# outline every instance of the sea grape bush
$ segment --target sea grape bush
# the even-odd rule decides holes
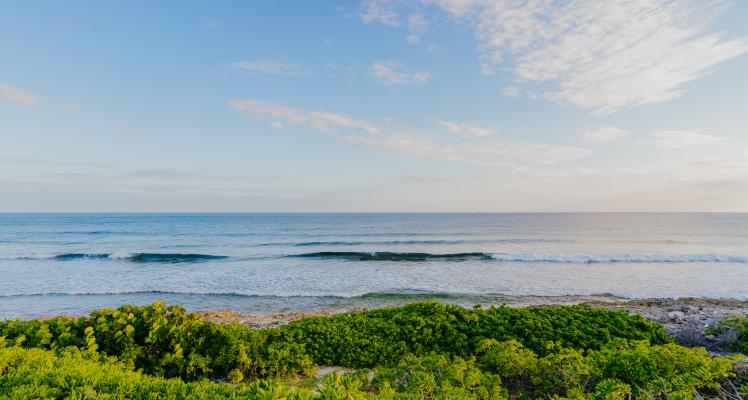
[[[736,317],[723,320],[716,326],[709,329],[708,333],[716,335],[721,335],[728,336],[727,343],[729,350],[742,353],[748,356],[748,316],[744,316],[740,317]]]
[[[278,328],[251,329],[238,324],[218,324],[207,322],[177,306],[158,303],[142,307],[126,306],[92,312],[89,317],[0,322],[0,398],[21,399],[31,398],[116,399],[136,398],[195,399],[504,399],[523,398],[624,399],[694,398],[703,395],[712,398],[736,396],[735,389],[727,396],[727,380],[734,379],[734,359],[710,357],[704,349],[691,349],[673,344],[662,327],[637,316],[579,306],[559,307],[468,309],[436,303],[419,303],[402,307],[303,319]],[[314,389],[299,384],[296,377],[312,375],[317,365],[337,365],[358,369],[357,373],[327,375]],[[209,383],[206,379],[225,380],[235,385]]]
[[[0,338],[4,338],[5,344],[32,348],[57,349],[73,346],[107,356],[115,356],[124,364],[152,375],[168,377],[180,377],[187,380],[195,380],[203,378],[225,378],[233,370],[247,376],[264,376],[276,373],[267,363],[274,362],[276,366],[284,366],[283,372],[292,373],[308,371],[312,361],[301,353],[291,360],[296,364],[290,367],[277,360],[279,350],[284,345],[265,346],[266,333],[236,324],[219,325],[201,321],[198,314],[188,313],[181,307],[156,303],[145,307],[123,306],[116,310],[108,309],[93,312],[89,317],[73,319],[69,318],[58,318],[42,321],[8,321],[0,324]]]
[[[738,358],[711,358],[704,348],[687,348],[674,344],[652,346],[646,341],[614,341],[599,350],[583,351],[571,349],[559,349],[542,357],[513,340],[502,342],[489,339],[482,342],[477,356],[478,364],[483,371],[491,372],[500,376],[503,384],[515,394],[519,393],[530,398],[547,397],[551,395],[574,398],[574,394],[587,393],[605,394],[618,393],[614,398],[620,398],[621,394],[638,398],[691,398],[696,391],[710,395],[719,395],[726,379],[734,377],[733,369]]]
[[[277,380],[262,380],[236,385],[200,381],[184,383],[181,379],[156,377],[133,371],[126,365],[113,359],[101,360],[92,352],[71,347],[60,351],[12,347],[0,349],[0,399],[56,398],[77,399],[240,399],[335,399],[519,399],[542,398],[591,400],[737,398],[735,392],[727,392],[722,383],[731,376],[732,360],[709,357],[703,349],[691,349],[671,344],[652,346],[645,342],[620,342],[585,354],[575,349],[539,356],[515,341],[499,342],[488,338],[482,345],[480,354],[466,358],[437,354],[422,356],[408,356],[392,367],[377,367],[372,374],[363,370],[342,375],[328,373],[315,388],[304,388]],[[506,369],[503,364],[509,360],[525,360],[521,369]]]
[[[125,364],[111,360],[100,362],[93,353],[80,351],[74,347],[57,352],[39,349],[25,349],[13,347],[0,350],[0,398],[16,400],[39,399],[161,399],[166,400],[189,399],[211,400],[228,399],[276,399],[303,400],[312,398],[312,393],[292,389],[276,382],[269,385],[265,382],[236,386],[205,381],[191,382],[186,383],[178,378],[165,378],[152,376],[133,371]]]
[[[551,307],[468,309],[436,303],[417,303],[398,308],[388,308],[330,317],[313,317],[293,322],[279,329],[278,333],[284,341],[303,344],[316,363],[326,365],[341,365],[356,368],[362,368],[380,365],[393,365],[409,354],[421,355],[433,352],[452,355],[466,356],[474,353],[481,341],[488,338],[503,341],[514,339],[538,354],[544,354],[549,351],[548,345],[578,349],[599,349],[614,339],[647,340],[656,345],[673,342],[662,326],[652,323],[637,315],[629,315],[624,312],[595,309],[583,306]]]
[[[307,318],[279,328],[252,329],[236,324],[216,324],[202,321],[197,313],[188,313],[181,307],[156,303],[142,307],[130,306],[96,311],[86,318],[55,318],[50,320],[8,321],[0,324],[0,336],[7,345],[31,348],[56,349],[73,346],[107,356],[115,356],[123,363],[152,375],[193,380],[204,378],[225,379],[231,372],[232,380],[276,376],[312,373],[315,365],[337,365],[354,368],[369,368],[394,365],[409,355],[442,354],[467,357],[474,353],[483,339],[514,340],[542,356],[551,348],[598,349],[614,339],[647,340],[656,345],[672,341],[662,327],[637,316],[579,306],[559,307],[468,309],[436,303],[419,303],[406,306],[326,317]]]

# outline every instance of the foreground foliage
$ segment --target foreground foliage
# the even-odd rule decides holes
[[[279,331],[285,341],[303,344],[317,364],[340,365],[358,368],[395,364],[408,354],[423,355],[431,352],[463,356],[473,354],[482,340],[488,338],[501,341],[514,339],[539,354],[546,354],[548,344],[574,349],[598,349],[614,339],[648,340],[656,344],[669,343],[671,339],[660,325],[649,322],[640,316],[580,306],[554,307],[467,309],[457,306],[447,306],[436,303],[418,303],[399,308],[380,309],[361,313],[326,317],[307,318],[290,324]]]
[[[559,347],[578,349],[598,349],[614,339],[648,340],[655,345],[672,341],[662,327],[637,316],[579,306],[559,307],[468,309],[436,303],[424,303],[336,316],[307,318],[279,328],[255,330],[236,324],[223,325],[201,321],[198,314],[190,314],[180,307],[156,303],[145,307],[124,306],[116,310],[106,309],[94,312],[87,318],[56,318],[44,321],[11,321],[0,323],[0,336],[9,345],[31,348],[55,349],[72,346],[113,356],[132,367],[157,376],[178,377],[188,380],[229,377],[235,380],[293,374],[310,374],[316,365],[337,365],[353,368],[368,368],[394,365],[407,356],[435,353],[465,357],[474,353],[482,339],[516,340],[540,355],[545,354],[549,344]]]
[[[716,326],[709,329],[709,333],[717,335],[722,335],[727,336],[727,343],[730,351],[740,352],[748,356],[748,316],[747,316],[724,319]]]
[[[437,354],[423,357],[408,356],[393,368],[377,368],[371,382],[366,371],[340,375],[333,373],[325,376],[315,390],[294,388],[277,380],[257,381],[247,384],[233,385],[203,381],[185,383],[177,378],[162,378],[131,371],[126,365],[113,359],[100,360],[97,353],[70,348],[57,352],[39,349],[24,349],[16,347],[0,349],[0,398],[15,399],[45,398],[66,399],[305,399],[495,399],[548,397],[582,399],[674,398],[689,399],[699,395],[727,397],[720,384],[731,375],[732,362],[727,359],[711,359],[703,349],[689,349],[674,345],[650,346],[647,342],[622,343],[583,355],[580,351],[566,350],[540,357],[515,341],[503,342],[488,339],[483,342],[480,355],[466,359]]]
[[[275,392],[282,390],[283,397],[262,395],[267,390],[267,385],[259,384],[236,387],[226,384],[216,384],[205,381],[186,383],[176,378],[169,379],[154,377],[131,371],[123,364],[112,361],[99,362],[96,356],[73,348],[60,352],[58,356],[54,352],[37,349],[8,348],[0,350],[0,398],[15,399],[131,399],[204,399],[208,400],[257,398],[268,399],[274,398],[301,399],[309,398],[280,385],[275,385]]]
[[[252,329],[236,324],[221,325],[204,321],[180,307],[157,303],[143,307],[127,306],[97,311],[84,318],[56,318],[44,321],[9,321],[0,323],[0,398],[63,398],[256,399],[443,399],[558,398],[597,399],[726,397],[735,364],[733,359],[710,357],[704,349],[691,349],[673,344],[661,326],[636,316],[578,306],[562,307],[467,309],[430,302],[330,317],[307,318],[279,328]],[[320,365],[336,365],[358,369],[357,373],[327,375],[320,383],[301,384],[297,376],[309,376]],[[207,379],[252,383],[235,385],[209,383]]]

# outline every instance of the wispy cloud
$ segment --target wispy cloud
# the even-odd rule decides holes
[[[32,165],[70,166],[89,167],[112,167],[117,165],[115,164],[83,161],[79,160],[55,160],[27,157],[0,157],[0,163],[16,163]]]
[[[481,137],[486,136],[492,133],[494,131],[491,129],[478,127],[464,123],[460,123],[444,120],[438,120],[435,122],[446,128],[450,133],[461,136],[470,137]]]
[[[603,113],[646,104],[663,102],[679,97],[685,92],[684,85],[710,72],[714,66],[748,51],[748,41],[745,37],[728,40],[720,33],[709,30],[709,23],[725,9],[722,1],[655,0],[649,1],[614,0],[602,2],[598,0],[546,1],[494,0],[423,0],[424,4],[435,5],[456,19],[473,27],[478,39],[484,73],[491,73],[498,69],[511,71],[518,85],[530,86],[535,96]],[[401,3],[371,0],[366,3],[381,14],[393,13]]]
[[[282,127],[286,125],[305,125],[319,131],[331,132],[338,128],[349,128],[346,132],[338,138],[352,144],[369,149],[394,153],[399,155],[423,158],[432,158],[480,165],[522,168],[528,165],[544,165],[580,159],[593,152],[587,148],[507,141],[476,141],[476,137],[485,136],[487,130],[464,124],[457,124],[446,121],[442,121],[446,127],[460,134],[469,133],[459,142],[438,140],[432,135],[417,133],[406,126],[379,126],[360,119],[341,114],[306,110],[258,100],[233,100],[228,103],[233,109],[243,113],[253,119],[269,120],[272,127]]]
[[[256,60],[254,61],[245,61],[234,63],[233,62],[232,67],[238,70],[248,71],[251,73],[259,75],[273,75],[291,77],[300,76],[308,74],[308,71],[297,64],[279,61],[267,60]]]
[[[370,70],[371,75],[385,84],[389,86],[395,86],[415,84],[424,84],[435,76],[433,73],[428,71],[418,71],[408,72],[402,70],[404,66],[400,63],[391,61],[377,61],[371,65]]]
[[[421,12],[415,12],[409,16],[408,21],[408,27],[409,33],[407,37],[407,41],[412,44],[417,44],[421,43],[422,35],[425,33],[429,26],[428,21],[426,20]]]
[[[492,141],[488,142],[440,143],[430,137],[410,134],[395,134],[386,136],[348,136],[343,139],[349,142],[366,148],[391,152],[405,156],[440,159],[480,165],[509,167],[522,169],[529,165],[544,165],[577,160],[592,154],[591,150],[578,147],[557,146],[533,143]]]
[[[287,125],[305,125],[319,131],[330,131],[336,128],[351,128],[360,129],[369,133],[378,133],[379,129],[374,125],[366,121],[350,117],[343,114],[315,111],[309,111],[275,103],[252,99],[238,99],[229,101],[230,107],[256,120],[262,119],[269,120],[273,128],[281,128]]]
[[[585,141],[593,143],[602,143],[614,141],[626,136],[628,132],[618,128],[610,126],[602,126],[600,127],[589,127],[582,129],[579,133],[580,137]]]
[[[3,101],[26,107],[38,107],[40,103],[37,98],[33,95],[27,92],[21,90],[9,85],[0,84],[0,101]]]
[[[360,15],[363,22],[368,23],[378,22],[388,26],[395,27],[399,25],[400,23],[398,14],[392,9],[390,0],[365,0],[363,3],[363,10]]]
[[[545,92],[546,97],[603,113],[634,106],[671,100],[683,94],[682,85],[709,72],[710,67],[748,51],[748,43],[745,39],[722,41],[718,33],[705,33],[706,23],[718,11],[711,1],[696,7],[693,2],[662,0],[648,2],[584,0],[560,3],[550,2],[528,2],[518,8],[513,0],[492,1],[483,3],[475,21],[476,32],[482,44],[484,68],[489,71],[504,64],[504,55],[510,55],[515,77],[520,82],[549,82],[555,85]]]
[[[518,96],[520,93],[520,89],[514,86],[510,86],[502,89],[501,91],[505,96],[514,97]]]
[[[647,142],[649,144],[662,149],[681,149],[690,147],[724,142],[726,138],[718,136],[703,134],[696,131],[682,130],[670,130],[650,133],[653,139]]]

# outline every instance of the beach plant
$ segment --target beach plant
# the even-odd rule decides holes
[[[298,390],[276,381],[259,381],[251,384],[237,385],[210,382],[206,380],[186,383],[180,379],[152,376],[132,370],[123,363],[112,360],[102,362],[91,353],[72,348],[57,352],[39,349],[10,348],[0,349],[0,398],[14,400],[43,399],[122,399],[149,399],[172,400],[192,399],[196,400],[251,399],[278,399],[301,400],[316,398],[310,391]]]
[[[541,356],[555,347],[582,349],[599,349],[614,339],[647,340],[656,345],[673,342],[662,326],[645,320],[641,316],[581,306],[549,307],[469,309],[438,303],[417,303],[401,307],[379,309],[357,313],[342,314],[330,317],[312,317],[293,322],[278,329],[277,334],[284,341],[303,344],[308,354],[320,365],[339,365],[354,368],[368,368],[384,365],[394,365],[408,355],[424,355],[432,352],[467,357],[474,353],[483,339],[516,340]]]
[[[188,313],[181,307],[155,303],[144,307],[124,306],[116,310],[106,309],[92,312],[88,318],[56,318],[44,321],[8,321],[0,324],[0,335],[5,337],[4,344],[32,348],[59,349],[71,346],[108,356],[113,356],[132,369],[138,369],[153,375],[168,377],[180,377],[187,380],[226,377],[230,371],[237,370],[247,376],[266,376],[280,371],[269,371],[266,361],[275,361],[275,365],[282,367],[284,373],[298,373],[294,366],[285,364],[274,356],[279,345],[271,348],[264,347],[265,334],[261,331],[249,329],[237,324],[218,325],[202,321],[197,313]],[[301,355],[293,359],[309,371],[311,362]]]
[[[422,354],[408,353],[394,364],[378,365],[371,370],[360,369],[352,373],[331,373],[324,377],[313,391],[308,385],[299,386],[295,377],[309,361],[301,343],[289,342],[284,329],[251,330],[234,324],[221,325],[196,321],[188,336],[219,339],[207,347],[191,347],[202,342],[192,339],[181,342],[183,355],[197,354],[205,358],[210,371],[233,366],[223,374],[234,385],[213,383],[188,373],[183,379],[166,377],[165,369],[173,368],[173,363],[155,362],[161,368],[151,373],[144,367],[137,367],[149,350],[138,344],[141,339],[136,333],[129,342],[116,333],[97,336],[85,326],[78,346],[57,346],[56,330],[48,327],[51,337],[30,331],[15,321],[6,324],[0,337],[0,398],[16,399],[39,398],[106,399],[156,398],[163,399],[509,399],[547,398],[564,399],[651,399],[736,398],[738,389],[731,387],[737,358],[711,356],[703,349],[691,349],[671,343],[653,344],[646,340],[614,339],[595,349],[561,347],[556,341],[549,341],[539,354],[529,347],[532,340],[483,338],[468,356],[457,355],[447,347]],[[247,331],[264,335],[263,342],[254,342],[256,354],[251,346],[243,346]],[[280,371],[276,378],[257,379],[261,374],[274,369]],[[99,349],[88,344],[91,335],[104,344]],[[435,349],[442,339],[432,338],[423,342]],[[231,357],[216,350],[218,348],[245,354]],[[165,357],[173,357],[173,340],[169,340]],[[125,354],[123,358],[104,353],[104,349]],[[130,344],[118,347],[108,341]],[[31,340],[17,340],[26,333]],[[24,349],[34,341],[39,346]],[[259,369],[252,363],[260,363],[265,370]],[[37,340],[43,335],[49,340]]]
[[[707,333],[725,338],[728,350],[742,353],[748,356],[748,316],[739,316],[722,320],[715,326],[709,328]]]
[[[485,340],[478,355],[478,363],[482,370],[498,375],[506,389],[515,394],[519,393],[531,398],[546,397],[550,395],[569,397],[576,393],[592,393],[601,398],[624,398],[631,396],[638,398],[669,398],[673,397],[690,398],[697,392],[707,395],[718,395],[726,379],[733,378],[737,358],[710,357],[704,348],[688,348],[674,344],[652,346],[646,341],[615,341],[600,349],[584,352],[572,349],[559,349],[542,357],[538,356],[515,341],[501,342]]]
[[[548,397],[589,398],[658,397],[700,392],[718,393],[724,380],[731,378],[733,359],[711,357],[702,349],[689,349],[673,344],[661,326],[634,315],[579,306],[553,307],[467,309],[438,303],[426,303],[331,316],[305,318],[277,328],[253,329],[234,323],[222,324],[207,322],[177,306],[158,303],[140,307],[131,306],[95,311],[89,317],[0,322],[0,347],[12,353],[22,348],[44,350],[47,357],[86,359],[89,366],[99,364],[104,368],[117,368],[159,378],[180,378],[180,382],[198,382],[209,379],[238,383],[255,382],[246,389],[262,398],[281,398],[285,396],[306,396],[314,392],[288,391],[273,381],[311,375],[318,365],[336,365],[376,373],[370,382],[367,373],[325,378],[315,393],[327,398],[455,398]]]
[[[671,342],[662,327],[637,316],[585,307],[557,307],[468,309],[436,303],[419,303],[402,307],[303,319],[278,328],[252,329],[236,324],[218,324],[202,321],[197,313],[188,313],[181,307],[156,303],[146,306],[124,306],[117,309],[105,309],[92,312],[89,317],[0,322],[0,335],[6,345],[31,348],[56,349],[72,346],[106,356],[113,356],[126,365],[153,375],[194,380],[204,378],[225,379],[232,370],[248,378],[256,378],[313,373],[316,365],[337,365],[353,368],[369,368],[394,365],[409,355],[444,354],[451,356],[468,357],[474,353],[483,339],[514,340],[541,356],[554,346],[577,349],[598,349],[613,339],[646,340],[656,344]]]
[[[410,356],[403,360],[395,367],[377,369],[372,383],[377,387],[394,388],[396,393],[422,399],[437,399],[446,398],[469,399],[498,399],[507,398],[509,393],[501,387],[501,380],[499,376],[487,373],[478,368],[474,357],[466,359],[435,354],[421,357]]]

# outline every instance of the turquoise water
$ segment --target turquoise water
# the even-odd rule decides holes
[[[610,295],[631,298],[668,297],[695,297],[748,299],[748,214],[0,214],[0,319],[55,314],[82,314],[94,308],[160,300],[179,303],[196,310],[226,308],[252,314],[343,307],[367,307],[418,299],[438,299],[460,303],[499,303],[522,297]]]

